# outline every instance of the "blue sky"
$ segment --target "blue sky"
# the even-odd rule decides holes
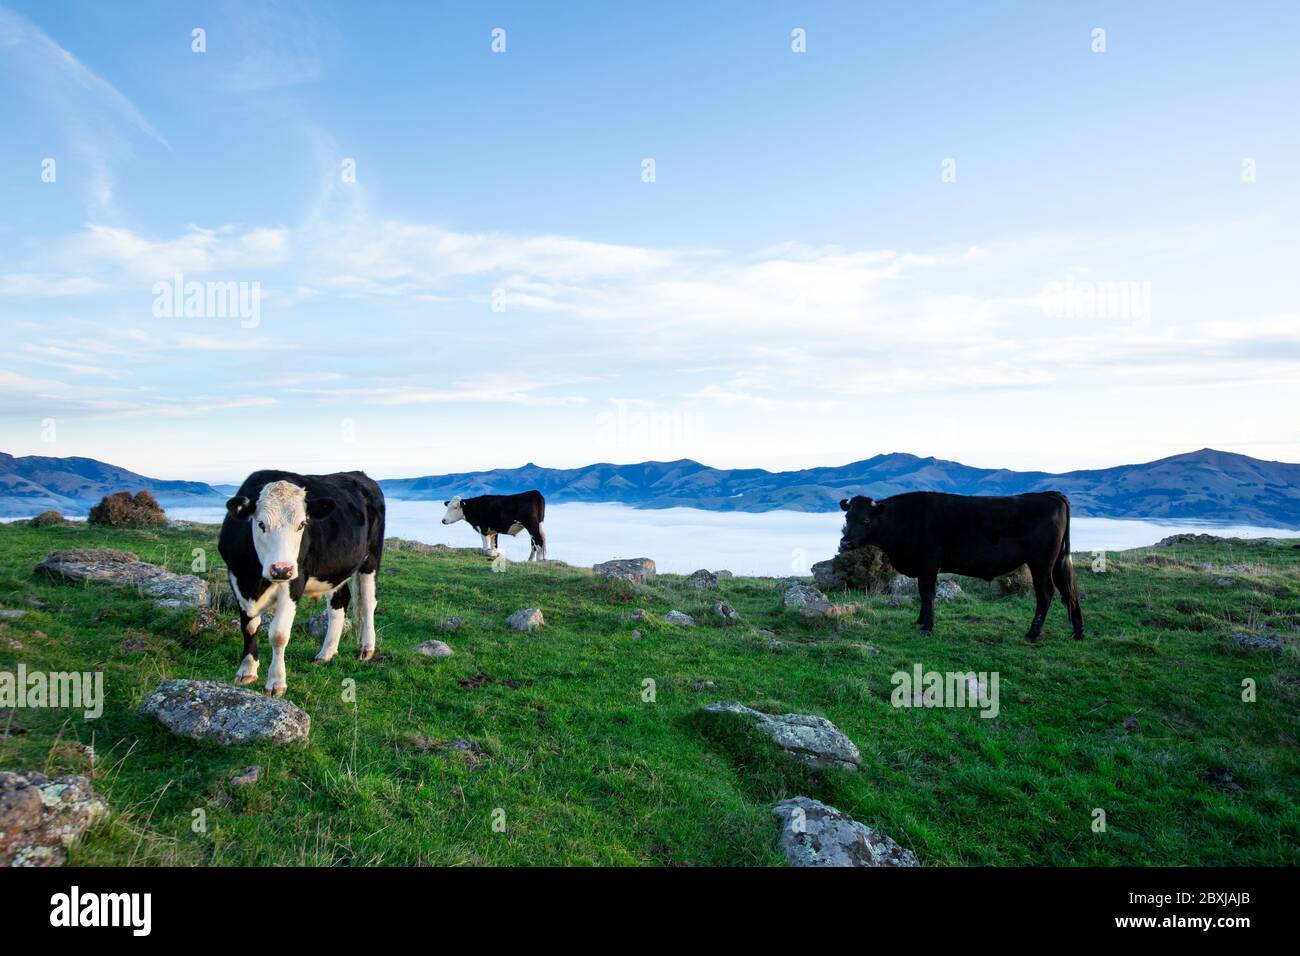
[[[361,467],[384,477],[499,466],[693,457],[720,466],[800,467],[904,450],[992,466],[1063,469],[1145,460],[1209,445],[1272,459],[1299,460],[1300,302],[1296,267],[1300,10],[1296,5],[843,3],[575,4],[0,3],[0,324],[7,346],[0,368],[0,448],[18,454],[89,455],[159,476],[230,480],[267,465],[311,471]],[[256,324],[221,315],[158,316],[156,283],[257,284]],[[206,53],[192,52],[193,29],[206,30]],[[806,31],[806,53],[791,51],[793,29]],[[505,52],[490,49],[495,28],[505,29]]]

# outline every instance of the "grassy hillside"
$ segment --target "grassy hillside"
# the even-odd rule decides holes
[[[334,663],[319,666],[301,613],[288,652],[289,698],[313,717],[306,746],[221,749],[178,739],[133,712],[144,695],[167,677],[232,678],[241,646],[232,612],[205,628],[195,614],[163,612],[128,590],[52,583],[32,577],[32,567],[51,549],[116,546],[185,573],[200,546],[220,579],[214,528],[136,532],[0,526],[0,607],[29,608],[25,618],[0,624],[0,669],[104,670],[108,702],[99,721],[52,710],[0,711],[0,767],[89,774],[116,811],[72,851],[70,864],[524,864],[779,865],[772,803],[794,793],[820,798],[914,850],[924,865],[1051,864],[1295,864],[1300,843],[1297,634],[1300,611],[1300,551],[1284,544],[1192,546],[1112,555],[1103,575],[1078,556],[1089,637],[1074,643],[1058,602],[1039,646],[1024,643],[1030,598],[995,598],[984,583],[961,580],[970,598],[939,606],[935,636],[919,637],[912,629],[916,608],[858,595],[864,607],[849,618],[812,624],[777,610],[782,585],[771,579],[724,579],[720,592],[746,619],[730,628],[708,619],[715,592],[694,592],[668,576],[649,588],[602,581],[573,568],[512,566],[499,574],[477,553],[389,551],[379,583],[379,657],[359,664],[351,631]],[[864,760],[859,773],[809,771],[776,758],[762,737],[698,719],[699,706],[720,699],[829,717],[858,744]],[[929,670],[1000,671],[1001,714],[984,720],[976,710],[899,710],[890,706],[890,674],[919,662]],[[526,605],[542,608],[548,626],[529,635],[507,630],[505,616]],[[1229,638],[1241,631],[1268,632],[1285,640],[1279,653],[1241,651]],[[468,738],[487,752],[480,763],[460,752],[422,749],[419,738]],[[451,659],[425,660],[412,649],[433,636],[455,647]],[[656,618],[672,608],[698,615],[700,627],[673,627]],[[235,789],[228,779],[253,763],[263,768],[259,783]],[[1258,685],[1255,704],[1240,700],[1245,677]],[[759,628],[774,631],[785,649],[773,653]],[[195,809],[206,811],[206,833],[192,830]],[[1097,807],[1106,811],[1106,832],[1091,829]],[[656,702],[641,700],[645,679],[655,681]],[[636,607],[655,611],[656,620],[631,621]],[[343,700],[347,678],[356,681],[356,704]],[[441,629],[449,615],[464,620],[459,632]],[[504,810],[505,832],[492,829],[496,809]]]

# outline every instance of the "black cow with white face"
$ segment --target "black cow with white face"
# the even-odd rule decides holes
[[[270,628],[272,658],[265,686],[266,693],[281,697],[287,688],[284,655],[298,603],[306,596],[328,600],[328,627],[316,661],[327,662],[336,654],[350,597],[349,579],[355,577],[357,592],[356,621],[362,661],[375,655],[375,582],[382,555],[385,521],[385,499],[377,483],[361,472],[306,476],[272,469],[253,472],[228,502],[218,546],[238,605],[244,640],[244,656],[235,678],[236,684],[252,684],[258,677],[258,644],[256,635],[263,613],[275,606]]]
[[[441,522],[445,525],[465,520],[481,535],[484,553],[497,556],[497,536],[502,533],[514,536],[527,529],[531,540],[529,561],[545,559],[546,540],[543,528],[545,513],[545,499],[538,490],[509,495],[485,495],[469,498],[456,497],[444,503],[448,509]]]
[[[917,580],[922,605],[917,625],[925,634],[933,630],[933,606],[938,573],[947,572],[990,580],[1027,564],[1032,577],[1038,606],[1026,637],[1033,642],[1039,637],[1055,588],[1066,604],[1076,640],[1084,634],[1070,551],[1070,503],[1066,496],[1055,491],[1000,497],[965,496],[934,492],[911,492],[876,501],[861,495],[839,502],[847,517],[839,550],[846,551],[870,545],[882,550],[896,570]]]

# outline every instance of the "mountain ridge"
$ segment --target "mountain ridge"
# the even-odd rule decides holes
[[[713,468],[691,459],[620,464],[601,462],[570,469],[546,468],[530,462],[520,467],[380,480],[387,496],[401,500],[443,500],[457,494],[509,493],[536,487],[552,502],[619,503],[639,508],[693,507],[716,511],[762,512],[771,510],[834,511],[840,498],[860,493],[879,498],[911,490],[934,490],[963,494],[998,495],[1057,489],[1070,496],[1076,516],[1215,521],[1300,528],[1300,466],[1205,448],[1149,462],[1059,473],[976,467],[943,459],[894,451],[838,466],[819,466],[789,471]],[[11,516],[47,509],[81,512],[111,491],[148,489],[166,507],[210,504],[227,498],[230,486],[155,479],[89,458],[16,457],[0,452],[0,514]]]

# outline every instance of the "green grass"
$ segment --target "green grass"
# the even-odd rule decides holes
[[[1058,601],[1038,646],[1024,642],[1030,598],[995,599],[988,585],[962,580],[970,599],[939,606],[932,638],[914,633],[915,605],[891,608],[882,597],[835,596],[864,604],[851,618],[811,624],[780,611],[778,580],[723,580],[720,593],[746,620],[729,628],[708,621],[715,592],[694,592],[667,575],[648,588],[603,581],[576,569],[514,565],[497,574],[478,553],[388,551],[379,581],[379,657],[358,663],[354,631],[328,666],[311,662],[319,645],[302,628],[319,604],[305,605],[288,650],[289,698],[313,717],[308,744],[224,749],[177,739],[134,712],[141,699],[166,677],[232,679],[242,651],[233,612],[203,629],[193,613],[163,613],[129,590],[35,579],[31,569],[51,549],[115,546],[186,573],[195,547],[206,548],[213,580],[223,579],[212,528],[135,531],[0,527],[0,607],[26,607],[33,596],[47,605],[0,627],[0,669],[103,670],[108,703],[98,721],[67,710],[0,710],[0,767],[89,774],[115,811],[72,849],[71,864],[780,865],[773,803],[801,793],[830,803],[914,850],[924,865],[1295,864],[1299,854],[1296,632],[1300,610],[1300,551],[1280,545],[1193,547],[1113,554],[1103,575],[1078,562],[1089,636],[1075,643]],[[761,709],[821,714],[833,720],[863,751],[860,772],[816,772],[784,761],[743,722],[700,719],[700,705],[731,698]],[[918,662],[932,670],[1000,672],[1000,716],[990,721],[971,709],[894,710],[889,676]],[[471,739],[490,754],[478,768],[457,753],[423,752],[410,744],[413,736]],[[1245,652],[1230,643],[1232,632],[1266,628],[1286,640],[1281,653]],[[707,622],[691,629],[628,619],[638,606],[659,614],[677,607]],[[542,608],[548,625],[529,635],[507,630],[505,616],[526,605]],[[454,658],[428,661],[412,649],[433,636],[453,645]],[[263,770],[259,783],[235,790],[227,780],[250,763]],[[438,622],[451,614],[465,619],[461,632],[442,634]],[[757,628],[775,630],[786,650],[773,654]],[[1244,575],[1205,570],[1202,563],[1245,565]],[[1257,702],[1240,700],[1245,677],[1257,683]],[[657,685],[655,703],[641,700],[647,677]],[[1106,832],[1091,828],[1097,807],[1106,812]],[[355,704],[343,700],[348,679],[355,681]],[[194,832],[195,810],[206,815],[206,830]],[[492,828],[496,809],[504,811],[504,833]],[[882,649],[878,656],[850,646],[866,642]]]

